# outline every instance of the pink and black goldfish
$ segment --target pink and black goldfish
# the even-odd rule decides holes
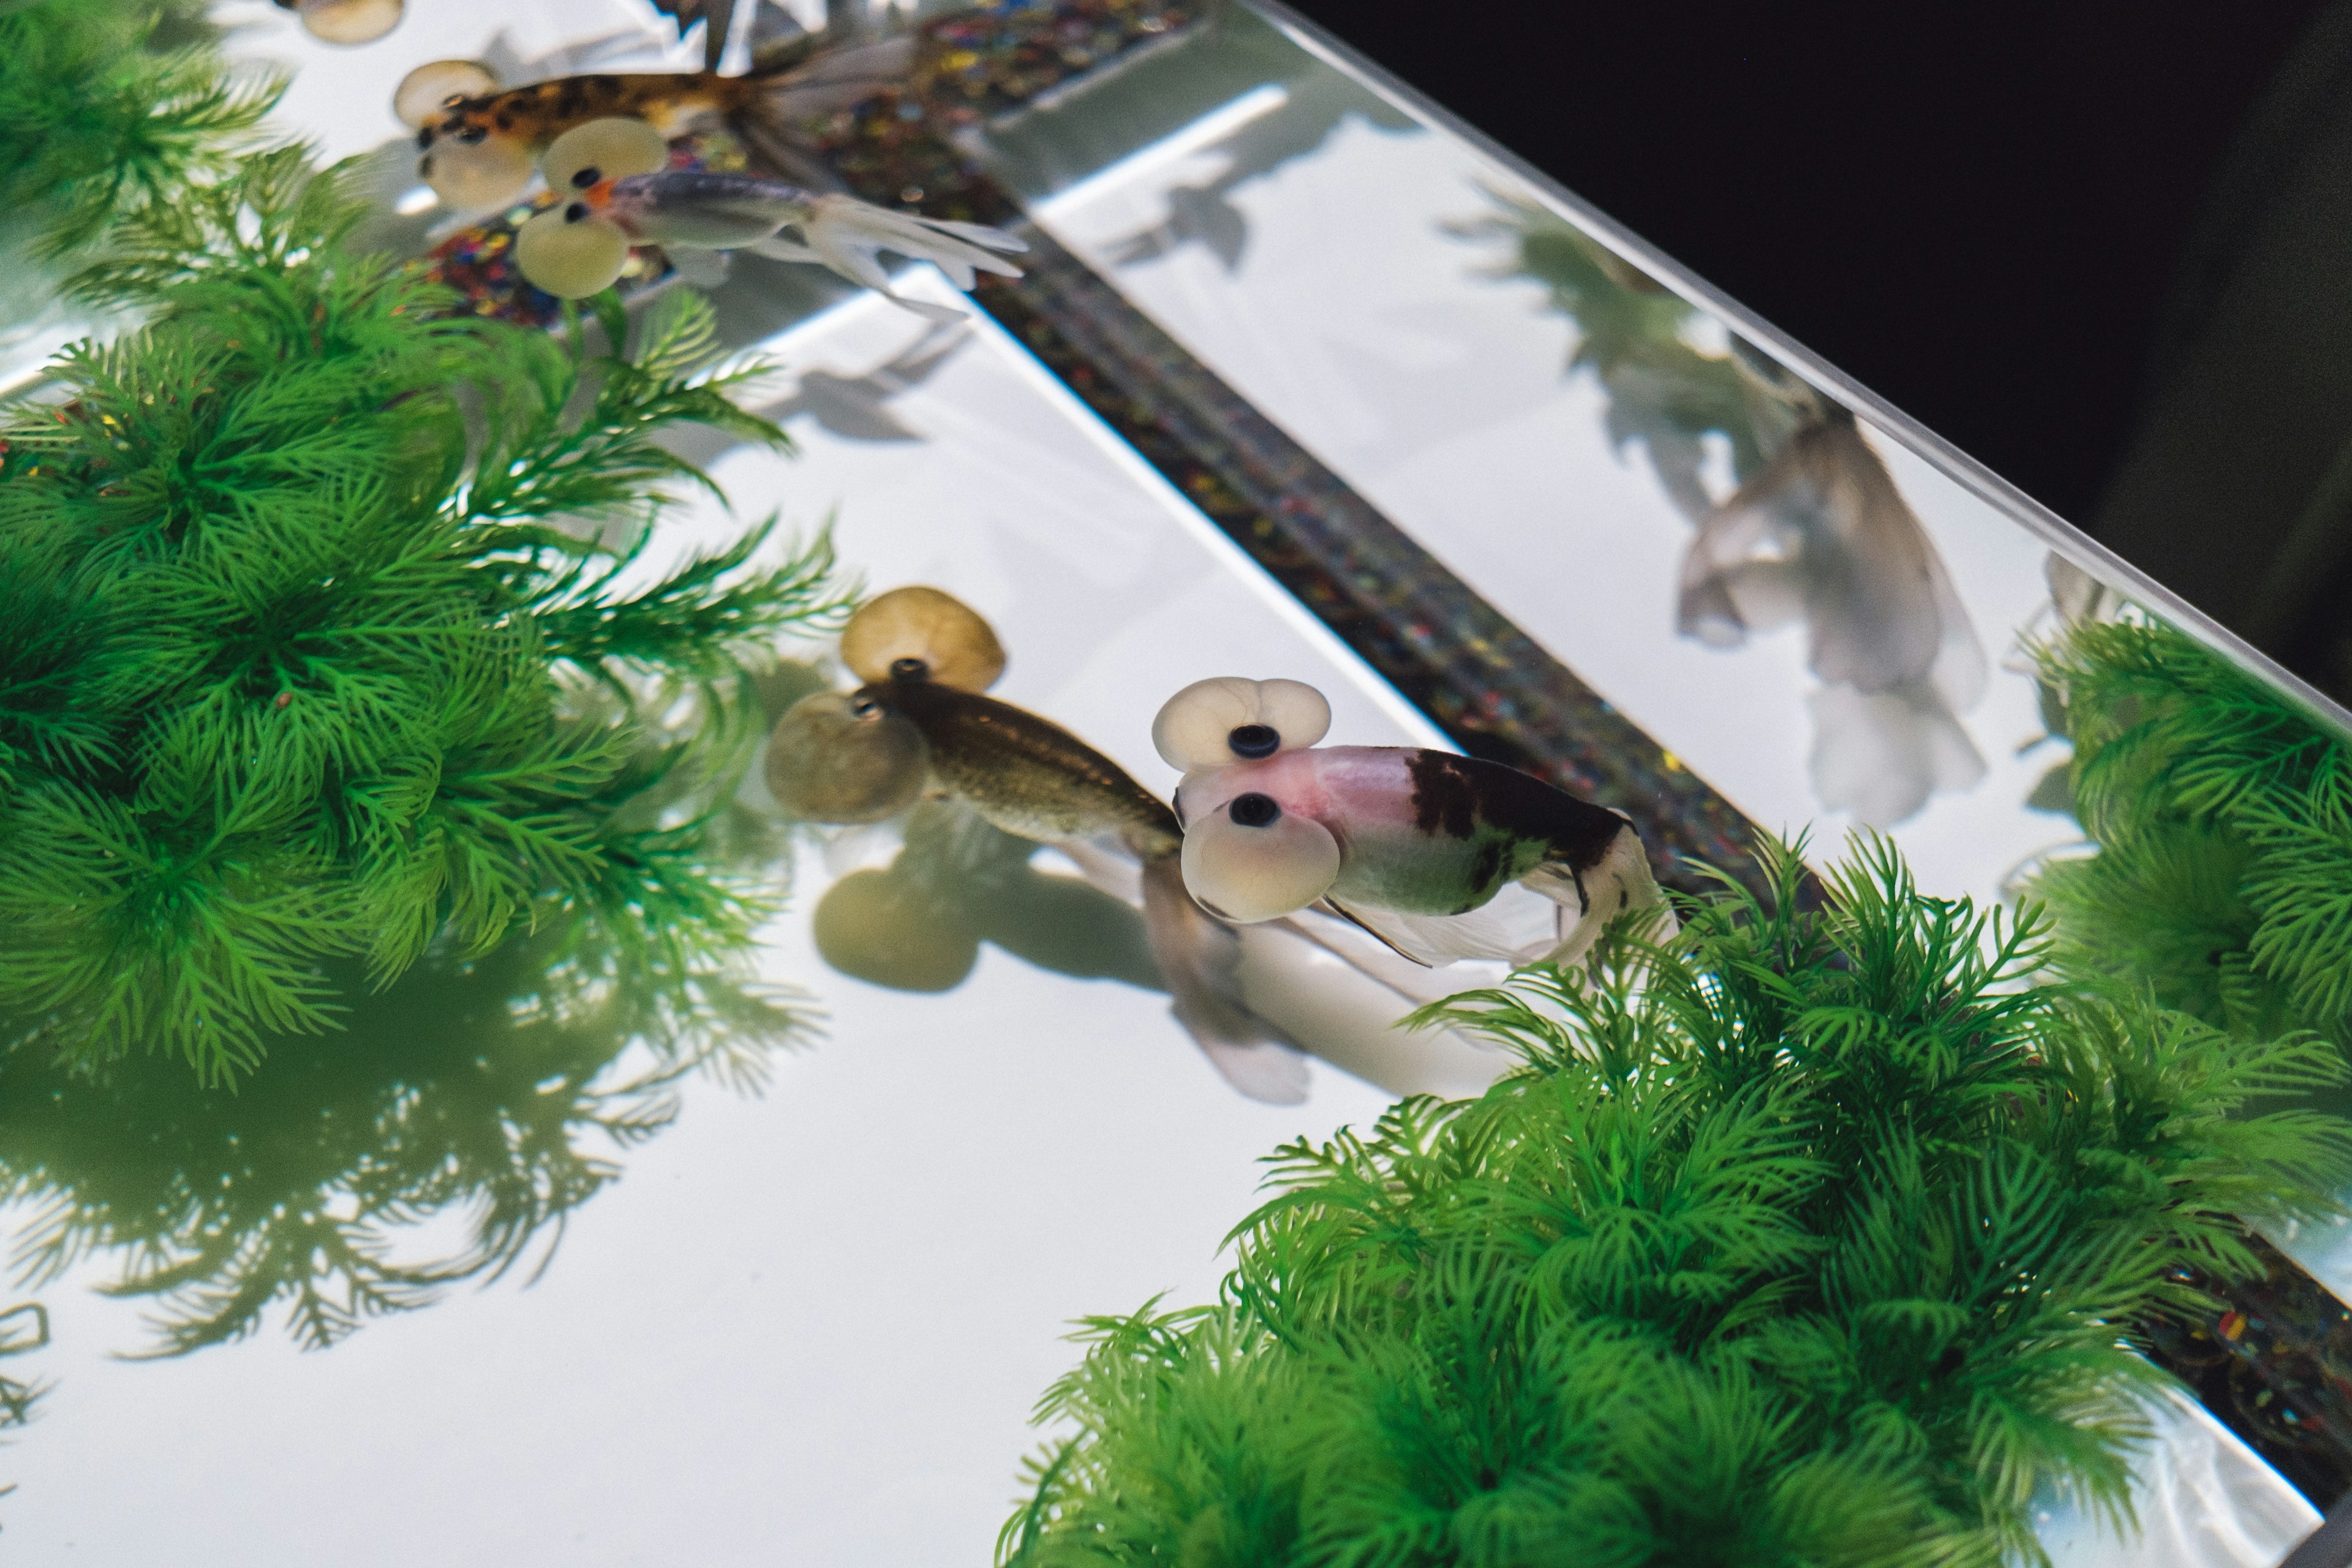
[[[1107,757],[1052,721],[983,694],[1005,667],[1003,650],[984,619],[939,590],[911,586],[880,595],[860,609],[844,630],[841,658],[865,683],[850,693],[820,693],[802,700],[781,718],[771,739],[766,772],[772,791],[789,814],[806,821],[845,824],[884,821],[927,797],[958,800],[1002,831],[1045,845],[1113,839],[1139,862],[1146,940],[1170,989],[1177,1016],[1227,1079],[1249,1098],[1297,1104],[1306,1095],[1305,1062],[1294,1045],[1240,1000],[1238,940],[1188,897],[1180,858],[1184,839],[1172,809]]]
[[[1632,820],[1503,765],[1442,752],[1398,747],[1317,747],[1329,724],[1329,707],[1315,689],[1295,681],[1222,678],[1195,683],[1171,697],[1154,722],[1153,740],[1163,759],[1186,773],[1174,802],[1185,829],[1181,860],[1186,888],[1209,910],[1233,921],[1257,923],[1319,906],[1363,928],[1405,956],[1431,965],[1470,956],[1575,963],[1617,914],[1664,905]],[[1478,913],[1514,882],[1548,897],[1562,910],[1550,940],[1529,948],[1498,940]]]
[[[455,210],[475,212],[510,201],[527,187],[537,161],[564,132],[595,120],[619,118],[642,121],[667,139],[718,124],[732,132],[770,164],[805,179],[821,178],[801,132],[805,122],[860,100],[902,79],[913,62],[915,39],[901,37],[774,64],[738,77],[701,72],[577,75],[501,90],[483,67],[466,61],[437,62],[412,72],[394,93],[395,113],[416,132],[420,176]]]
[[[531,283],[560,298],[585,297],[611,285],[621,273],[632,246],[657,245],[667,249],[743,249],[775,258],[822,265],[919,314],[951,321],[961,319],[955,310],[895,295],[877,258],[884,250],[938,265],[961,289],[970,290],[982,271],[1019,278],[1021,271],[998,253],[1026,250],[1026,243],[998,229],[883,208],[840,193],[819,194],[785,183],[743,174],[670,169],[660,135],[637,121],[608,118],[567,132],[548,150],[542,165],[551,187],[572,198],[526,221],[516,236],[516,262]]]

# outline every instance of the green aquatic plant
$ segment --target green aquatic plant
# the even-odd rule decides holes
[[[642,557],[671,487],[710,481],[659,438],[688,423],[782,448],[784,435],[730,399],[755,369],[716,370],[709,305],[680,291],[647,313],[628,353],[450,313],[453,300],[390,259],[346,248],[360,204],[287,149],[120,223],[82,284],[91,295],[139,304],[149,324],[109,345],[79,344],[53,367],[58,396],[0,426],[0,1012],[29,1016],[60,1056],[87,1066],[137,1049],[176,1053],[215,1085],[255,1066],[266,1037],[331,1028],[352,994],[343,960],[381,988],[440,943],[477,957],[519,931],[583,917],[646,975],[679,974],[746,941],[769,896],[706,866],[698,821],[630,811],[698,742],[644,752],[643,718],[679,688],[723,693],[782,631],[828,623],[841,606],[824,540],[762,565],[772,518],[719,553],[655,574]],[[709,744],[740,741],[744,705],[719,702]],[[604,331],[619,344],[629,325],[612,309]]]
[[[190,180],[221,175],[252,142],[284,86],[275,76],[235,74],[224,59],[200,0],[33,0],[0,7],[0,211],[36,218],[41,253],[58,257],[97,237],[112,219],[126,212],[171,202]]]
[[[1591,975],[1538,968],[1421,1015],[1486,1034],[1519,1052],[1523,1068],[1476,1101],[1403,1100],[1367,1133],[1285,1146],[1271,1160],[1276,1194],[1234,1230],[1237,1260],[1216,1305],[1086,1320],[1086,1357],[1041,1402],[1038,1418],[1065,1427],[1033,1467],[1034,1494],[1003,1531],[999,1560],[1027,1568],[1142,1563],[1357,1568],[1538,1563],[1738,1568],[1994,1564],[2038,1556],[2028,1504],[2042,1488],[2067,1488],[2112,1517],[2128,1513],[2128,1448],[2146,1427],[2138,1402],[2163,1376],[2126,1345],[2133,1321],[2196,1306],[2183,1266],[2225,1279],[2256,1270],[2239,1218],[2327,1212],[2324,1192],[2352,1165],[2352,1131],[2315,1111],[2264,1104],[2346,1076],[2336,1052],[2306,1037],[2250,1043],[2138,997],[2037,984],[2044,930],[1920,894],[1883,841],[1825,878],[1828,903],[1807,908],[1796,848],[1766,849],[1769,902],[1737,890],[1687,910],[1685,932],[1662,951],[1619,932]]]
[[[2074,972],[2110,975],[2151,987],[2167,1005],[2241,1034],[2263,1035],[2304,1027],[2352,1046],[2352,746],[2322,730],[2292,703],[2179,630],[2149,620],[2079,622],[2037,649],[2043,683],[2061,699],[2060,719],[2074,750],[2070,773],[2074,807],[2097,852],[2042,868],[2030,888],[2054,916],[2059,963]]]
[[[101,1291],[148,1302],[156,1355],[175,1355],[251,1334],[275,1311],[306,1349],[333,1344],[373,1317],[426,1306],[457,1283],[546,1268],[570,1215],[620,1175],[619,1155],[670,1123],[680,1081],[698,1073],[741,1093],[761,1089],[775,1052],[806,1043],[814,1016],[798,992],[753,979],[740,954],[704,952],[686,969],[649,973],[614,928],[575,908],[474,956],[445,939],[334,1033],[269,1037],[269,1070],[235,1087],[196,1086],[124,1059],[86,1067],[58,1061],[35,1030],[0,1033],[0,1194],[26,1215],[11,1259],[18,1281],[38,1289],[97,1256],[120,1264]],[[779,886],[790,863],[789,829],[736,798],[749,749],[698,746],[625,808],[639,824],[682,812],[702,821],[706,865]],[[650,764],[702,726],[690,694],[636,732],[638,762]],[[341,961],[334,976],[351,990],[365,984],[357,961]]]

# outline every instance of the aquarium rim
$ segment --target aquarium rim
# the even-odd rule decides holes
[[[2242,671],[2283,692],[2336,737],[2352,744],[2352,712],[1949,441],[1814,353],[1517,154],[1290,8],[1283,0],[1242,0],[1243,4],[1309,53],[1361,81],[1401,110],[1462,141],[1527,186],[1539,203],[1762,350],[1799,376],[1942,471],[1979,500],[2019,523],[2053,552],[2095,578],[2197,637]]]

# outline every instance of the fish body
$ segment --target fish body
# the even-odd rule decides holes
[[[1339,903],[1424,915],[1462,915],[1486,904],[1506,886],[1552,864],[1579,873],[1598,864],[1627,823],[1619,816],[1501,764],[1430,750],[1340,745],[1284,752],[1264,761],[1239,763],[1186,781],[1177,793],[1177,812],[1186,821],[1214,813],[1246,793],[1268,795],[1284,811],[1319,821],[1339,843],[1343,859],[1328,896]]]
[[[892,680],[867,684],[851,696],[852,704],[872,702],[906,719],[925,737],[935,791],[961,798],[992,825],[1022,837],[1050,844],[1113,835],[1146,862],[1173,856],[1181,847],[1181,832],[1174,812],[1113,762],[1055,723],[993,698],[927,680]]]
[[[982,271],[1017,279],[1022,270],[998,253],[1026,250],[1025,241],[992,227],[881,207],[841,193],[819,193],[787,182],[739,173],[667,169],[610,175],[603,165],[586,164],[573,171],[574,199],[531,220],[519,238],[518,258],[527,278],[553,292],[573,297],[603,288],[616,277],[627,246],[657,245],[669,249],[746,249],[772,258],[821,265],[914,312],[948,322],[963,321],[961,310],[897,295],[877,257],[885,250],[938,266],[958,289],[970,291]],[[604,121],[592,121],[550,155],[563,161],[580,138],[596,135]],[[575,278],[568,259],[575,254],[582,264]]]
[[[476,210],[512,199],[527,186],[538,159],[562,134],[599,119],[639,120],[669,139],[719,124],[735,132],[765,161],[800,179],[823,182],[823,166],[810,153],[800,129],[810,120],[849,106],[901,79],[914,61],[915,40],[904,37],[826,52],[738,77],[709,71],[662,73],[588,73],[449,100],[421,110],[415,119],[420,175],[454,206]]]
[[[705,171],[672,171],[606,181],[583,193],[583,201],[614,222],[636,243],[695,248],[727,249],[752,247],[772,237],[787,225],[805,225],[814,216],[821,195],[796,185],[738,173]]]
[[[1662,903],[1637,833],[1627,817],[1496,763],[1421,749],[1342,746],[1297,749],[1192,773],[1177,790],[1176,809],[1187,830],[1187,885],[1205,907],[1234,919],[1265,919],[1318,902],[1419,963],[1436,963],[1464,957],[1578,959],[1610,920],[1623,910]],[[1564,911],[1558,931],[1532,945],[1470,919],[1515,882],[1545,895]],[[1320,828],[1337,848],[1334,861],[1313,831],[1282,826],[1303,820]],[[1256,901],[1244,910],[1235,893]]]
[[[534,160],[563,132],[599,118],[640,119],[671,138],[739,114],[766,86],[761,78],[700,71],[682,73],[597,73],[556,79],[478,96],[457,99],[431,113],[417,129],[417,145],[425,153],[447,142],[469,147],[499,143],[516,147]]]
[[[919,731],[929,750],[929,793],[959,798],[992,826],[1029,840],[1058,845],[1114,836],[1141,861],[1141,890],[1148,942],[1169,986],[1175,1015],[1222,1074],[1246,1097],[1272,1103],[1299,1103],[1307,1092],[1303,1057],[1283,1033],[1257,1016],[1241,997],[1238,938],[1202,911],[1186,891],[1179,859],[1182,836],[1174,811],[1109,759],[1052,721],[982,694],[920,679],[893,679],[864,685],[848,699],[853,710],[868,704]]]

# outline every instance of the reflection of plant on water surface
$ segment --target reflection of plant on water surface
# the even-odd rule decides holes
[[[472,961],[437,955],[353,1014],[347,1032],[273,1042],[270,1068],[233,1094],[114,1062],[92,1073],[68,1072],[21,1048],[0,1062],[0,1161],[8,1195],[35,1208],[16,1259],[28,1283],[46,1283],[96,1251],[122,1253],[123,1271],[104,1291],[154,1300],[161,1353],[180,1353],[252,1332],[275,1301],[289,1300],[289,1327],[306,1346],[332,1344],[371,1316],[424,1306],[457,1280],[504,1274],[546,1233],[549,1256],[569,1214],[620,1173],[598,1135],[616,1152],[662,1131],[677,1112],[674,1085],[698,1070],[748,1089],[762,1083],[769,1053],[793,1041],[802,1025],[782,1001],[719,973],[684,976],[665,986],[633,984],[594,946],[541,934]],[[401,1237],[453,1207],[467,1215],[463,1241],[445,1258],[404,1257]]]
[[[14,1249],[19,1279],[38,1287],[100,1252],[121,1257],[121,1272],[100,1290],[152,1302],[156,1355],[182,1353],[250,1334],[282,1300],[289,1331],[308,1348],[335,1343],[370,1317],[426,1306],[455,1282],[500,1278],[541,1246],[543,1269],[572,1212],[621,1174],[615,1154],[660,1132],[677,1116],[679,1080],[702,1072],[744,1092],[761,1087],[772,1052],[804,1039],[806,1011],[793,994],[749,980],[715,931],[754,923],[772,903],[750,898],[683,943],[632,922],[629,911],[572,907],[479,956],[442,942],[394,984],[370,996],[358,969],[337,977],[356,999],[336,1032],[270,1038],[265,1069],[230,1089],[198,1086],[135,1055],[71,1070],[33,1029],[0,1058],[0,1192],[32,1214]],[[694,820],[674,829],[702,868],[782,884],[781,833],[731,799],[753,730],[731,721],[700,764],[680,763],[677,734],[649,734],[640,757],[645,787],[625,809],[655,846],[681,812]]]

